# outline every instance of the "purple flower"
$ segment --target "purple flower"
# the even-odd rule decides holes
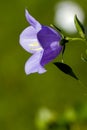
[[[27,20],[30,24],[31,26],[28,27],[21,33],[20,38],[20,43],[23,48],[30,53],[34,54],[28,59],[28,60],[25,65],[25,70],[26,74],[35,73],[35,72],[42,73],[46,72],[46,69],[44,68],[45,64],[49,63],[50,62],[58,56],[62,50],[62,45],[61,47],[60,42],[62,38],[60,34],[52,28],[51,27],[42,25],[35,19],[29,14],[27,10],[25,10],[25,15]]]

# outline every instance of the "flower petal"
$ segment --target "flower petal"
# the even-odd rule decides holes
[[[28,27],[21,33],[20,38],[20,43],[23,48],[27,51],[31,53],[34,53],[38,51],[38,50],[42,50],[42,48],[39,43],[37,39],[37,37],[35,29],[31,26],[29,27]]]
[[[31,16],[27,10],[25,10],[25,15],[27,20],[30,24],[32,26],[36,29],[37,32],[41,30],[41,25],[36,19]]]
[[[43,53],[43,51],[40,51],[34,54],[34,55],[30,57],[28,61],[26,62],[25,66],[25,70],[26,74],[27,74],[36,73],[34,72],[43,73],[47,71],[40,65],[40,61],[42,57]]]
[[[50,47],[46,48],[44,51],[40,64],[43,66],[48,63],[54,59],[59,55],[62,50],[62,46],[57,43],[59,42],[53,42]]]
[[[41,45],[44,49],[49,47],[51,43],[55,42],[56,41],[60,41],[61,39],[61,35],[53,29],[49,27],[45,26],[42,26],[42,29],[37,33],[37,37]]]

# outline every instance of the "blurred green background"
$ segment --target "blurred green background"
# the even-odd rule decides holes
[[[1,0],[0,3],[0,130],[35,130],[36,128],[34,123],[36,112],[37,114],[38,109],[42,107],[46,107],[59,113],[63,111],[65,107],[72,106],[77,103],[85,103],[87,100],[87,88],[86,88],[78,81],[66,75],[59,70],[51,63],[47,64],[46,66],[47,72],[41,75],[37,74],[38,73],[27,76],[26,75],[24,71],[24,65],[28,58],[29,58],[30,54],[25,51],[19,44],[19,36],[23,29],[29,25],[26,20],[25,18],[25,14],[24,13],[26,7],[29,11],[37,20],[46,25],[50,25],[50,23],[53,23],[54,15],[54,7],[58,1],[59,0],[17,0],[13,1],[11,0],[5,1],[7,0]],[[82,82],[87,86],[87,63],[82,62],[81,57],[81,53],[84,52],[86,47],[84,43],[80,42],[72,42],[68,44],[67,45],[66,51],[64,57],[65,63],[69,64]],[[85,27],[87,24],[87,0],[76,0],[76,2],[80,4],[83,9],[85,13]],[[58,57],[60,61],[61,59],[61,55]]]

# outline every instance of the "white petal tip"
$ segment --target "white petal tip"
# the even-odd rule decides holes
[[[25,15],[28,14],[28,10],[26,8],[25,11]]]
[[[46,72],[48,70],[46,70],[42,67],[38,68],[40,69],[34,70],[27,70],[29,69],[25,67],[25,71],[26,75],[31,75],[29,74],[35,73],[42,74]]]
[[[38,71],[39,74],[45,73],[47,70],[41,66],[40,67]]]

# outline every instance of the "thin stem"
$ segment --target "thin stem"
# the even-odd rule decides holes
[[[75,37],[77,38],[66,37],[66,40],[71,41],[78,41],[76,40],[80,41],[84,41],[85,43],[86,39]]]

